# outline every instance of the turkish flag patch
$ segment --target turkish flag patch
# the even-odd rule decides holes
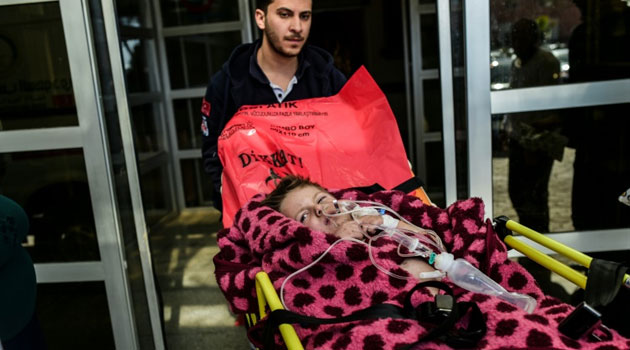
[[[209,102],[205,100],[205,98],[204,97],[202,104],[201,111],[203,115],[208,116],[210,115],[211,106]]]

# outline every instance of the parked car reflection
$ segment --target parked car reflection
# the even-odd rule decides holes
[[[506,47],[489,52],[490,53],[491,90],[502,90],[510,88],[511,69],[513,60],[516,58],[514,51],[511,47]],[[550,51],[560,62],[560,83],[565,83],[568,79],[569,69],[568,48],[563,44],[553,43],[555,44],[545,44],[540,47],[545,50]]]

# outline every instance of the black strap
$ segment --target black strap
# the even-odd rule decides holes
[[[404,192],[409,193],[424,185],[423,181],[415,176],[392,188],[391,190],[396,190]],[[352,187],[351,189],[357,190],[366,194],[371,194],[380,191],[386,190],[384,187],[377,183],[368,186],[356,187]]]
[[[590,305],[594,307],[602,305],[604,306],[610,303],[616,296],[622,284],[624,276],[628,268],[615,262],[599,259],[593,259],[590,264],[587,276],[587,282],[585,290],[585,301]]]
[[[373,184],[368,186],[358,187],[352,187],[351,189],[360,191],[361,192],[366,194],[370,194],[381,191],[385,190],[385,188],[379,184],[375,183]]]
[[[319,318],[301,315],[287,310],[276,310],[270,313],[269,317],[265,322],[263,337],[263,349],[268,350],[274,349],[275,345],[274,336],[275,329],[281,324],[291,324],[312,325],[341,323],[369,319],[393,318],[398,319],[413,319],[427,327],[430,330],[414,343],[407,346],[406,349],[410,349],[423,342],[438,339],[455,348],[473,348],[486,332],[486,325],[482,314],[477,304],[470,302],[455,303],[451,288],[442,282],[434,281],[427,281],[418,284],[407,293],[403,308],[389,304],[380,304],[369,307],[340,318]],[[451,297],[451,303],[448,310],[442,309],[438,302],[425,302],[414,308],[411,303],[411,296],[422,287],[434,287],[445,291],[447,297]],[[471,311],[468,327],[455,329],[455,325],[460,318],[466,314]]]
[[[398,190],[407,193],[409,193],[419,188],[420,187],[424,186],[424,184],[422,180],[416,176],[413,177],[398,185],[391,189],[394,190]]]

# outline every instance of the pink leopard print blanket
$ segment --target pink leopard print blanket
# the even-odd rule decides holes
[[[488,334],[477,344],[480,349],[594,349],[602,350],[630,348],[630,342],[614,331],[610,332],[607,341],[573,340],[560,334],[557,329],[558,323],[572,311],[573,307],[543,294],[529,273],[518,264],[508,259],[505,246],[492,231],[489,220],[484,223],[484,208],[481,199],[474,198],[457,202],[445,210],[425,205],[418,199],[395,191],[379,192],[370,196],[354,191],[341,191],[335,194],[338,198],[372,200],[387,205],[418,226],[433,230],[440,235],[449,252],[470,262],[510,291],[528,294],[537,299],[538,305],[534,313],[529,314],[498,298],[470,292],[456,286],[444,279],[453,289],[459,301],[473,301],[478,304],[487,322]],[[277,291],[287,275],[309,264],[321,255],[338,238],[310,229],[258,203],[263,197],[258,195],[236,214],[233,227],[219,231],[218,242],[221,251],[214,257],[216,278],[232,310],[237,313],[256,312],[254,276],[261,269],[267,272]],[[341,242],[335,246],[325,258],[306,271],[292,278],[285,286],[284,296],[288,309],[305,315],[323,318],[339,317],[375,304],[386,303],[402,306],[406,292],[417,283],[413,280],[402,280],[390,277],[377,269],[371,262],[365,245],[351,242]],[[295,327],[306,349],[354,349],[358,350],[397,349],[417,341],[427,330],[414,320],[396,319],[380,319],[339,324],[302,327]],[[373,247],[373,253],[380,265],[400,275],[408,274],[397,265],[403,260],[396,254],[397,244],[380,238]],[[429,291],[414,294],[414,304],[434,300]],[[446,344],[436,341],[421,344],[423,349],[451,349]]]

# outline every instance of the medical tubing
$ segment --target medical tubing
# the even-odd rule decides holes
[[[483,273],[467,261],[460,258],[454,259],[453,255],[449,253],[441,253],[435,257],[434,266],[437,269],[445,272],[447,277],[456,285],[469,291],[498,297],[524,310],[528,313],[532,313],[538,304],[535,299],[529,295],[509,292],[502,286]]]
[[[368,240],[368,244],[355,238],[341,238],[333,243],[316,259],[311,263],[291,273],[282,283],[280,289],[280,297],[282,304],[286,310],[290,310],[284,299],[284,288],[287,282],[296,275],[308,269],[317,263],[327,255],[334,246],[343,241],[350,241],[368,245],[368,254],[373,265],[379,270],[392,277],[404,280],[411,278],[410,276],[403,276],[392,272],[379,265],[376,261],[372,253],[372,242],[378,238],[387,237],[399,243],[397,253],[402,257],[422,257],[427,258],[436,250],[443,253],[445,250],[440,238],[433,230],[422,230],[428,234],[424,234],[399,228],[383,227],[375,224],[375,227],[384,231],[376,236],[371,237],[365,233],[364,234]],[[333,203],[336,213],[329,213],[324,209],[325,215],[331,217],[350,214],[356,221],[355,212],[363,211],[363,215],[382,215],[386,212],[392,213],[400,220],[411,226],[417,227],[388,207],[377,202],[365,201],[340,201],[344,204],[343,212],[339,206],[339,201],[335,200]],[[406,254],[399,252],[402,245],[410,252]],[[369,204],[373,206],[362,207],[356,203]],[[350,204],[354,204],[354,208],[346,208]]]
[[[392,214],[398,218],[401,221],[413,227],[417,227],[392,209],[381,203],[371,201],[355,200],[335,200],[333,203],[336,213],[332,214],[324,211],[326,216],[332,217],[350,214],[353,219],[357,220],[357,213],[359,217],[365,215],[383,215],[386,213]],[[416,236],[427,236],[432,238],[431,245],[438,249],[441,252],[447,251],[446,250],[439,236],[433,230],[420,229],[425,233],[419,233],[411,231],[403,230]],[[376,226],[380,229],[389,229],[389,227],[380,227]],[[358,204],[365,204],[369,206],[361,206]],[[340,210],[340,203],[343,208],[343,210]]]
[[[381,271],[390,276],[396,278],[406,280],[410,278],[409,276],[402,276],[394,273],[380,266],[376,261],[372,253],[371,244],[373,240],[383,237],[388,237],[387,233],[382,233],[369,239],[367,244],[360,240],[353,238],[348,237],[344,238],[341,238],[333,243],[316,259],[311,263],[295,271],[285,278],[280,288],[280,297],[282,304],[286,310],[290,310],[285,302],[284,297],[284,288],[286,283],[292,278],[296,275],[307,270],[319,262],[325,255],[329,253],[332,248],[339,243],[343,241],[349,241],[363,244],[368,246],[368,253],[371,261],[374,266]]]
[[[282,304],[286,310],[290,310],[286,304],[284,300],[284,289],[285,285],[291,278],[300,273],[308,269],[320,261],[325,255],[329,253],[332,248],[339,243],[343,241],[351,241],[363,244],[367,244],[366,243],[357,239],[348,237],[346,238],[342,238],[336,241],[329,246],[322,254],[322,255],[315,260],[311,263],[304,267],[299,269],[287,276],[281,285],[280,292],[280,297]]]
[[[374,258],[373,254],[372,253],[372,241],[382,237],[387,237],[387,233],[382,233],[380,234],[375,236],[368,241],[368,251],[369,257],[373,265],[378,269],[388,275],[392,277],[404,280],[408,280],[410,278],[409,276],[405,276],[399,275],[388,270],[378,264]]]

